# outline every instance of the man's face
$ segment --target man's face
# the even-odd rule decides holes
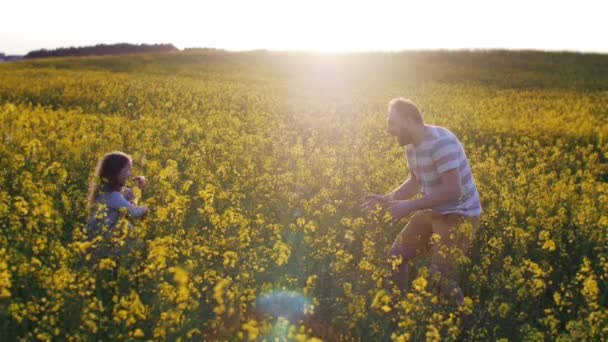
[[[400,146],[403,146],[411,143],[411,136],[408,129],[409,124],[407,119],[403,118],[393,111],[391,110],[388,116],[388,122],[387,131],[391,136],[395,137]]]

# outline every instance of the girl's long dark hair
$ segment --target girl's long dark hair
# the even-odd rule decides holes
[[[93,205],[98,195],[100,190],[105,191],[120,191],[124,184],[121,183],[118,176],[122,169],[131,161],[131,157],[123,152],[115,151],[106,154],[97,164],[94,175],[90,182],[89,186],[88,203],[90,208]]]

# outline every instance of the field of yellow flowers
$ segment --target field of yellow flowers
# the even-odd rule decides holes
[[[425,52],[342,55],[319,55],[299,53],[187,51],[165,54],[38,60],[0,65],[0,335],[3,340],[295,340],[390,340],[403,341],[502,340],[608,340],[608,56],[533,52]],[[402,148],[386,133],[387,102],[398,95],[410,98],[420,105],[427,123],[445,126],[457,134],[466,148],[485,212],[470,255],[453,253],[461,268],[465,305],[458,307],[434,294],[425,258],[416,261],[418,272],[406,296],[384,283],[391,266],[384,256],[403,224],[389,224],[379,212],[367,217],[358,208],[365,192],[388,193],[408,176]],[[107,241],[87,239],[83,230],[87,220],[86,190],[96,163],[107,151],[121,150],[133,156],[135,174],[145,174],[150,186],[137,193],[140,202],[152,208],[150,215],[131,230],[122,224]],[[93,257],[90,250],[102,242],[122,246],[122,255]]]

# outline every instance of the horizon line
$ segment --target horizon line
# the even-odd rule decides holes
[[[96,43],[92,45],[80,45],[60,46],[49,48],[45,47],[27,51],[26,53],[9,53],[5,52],[0,49],[0,54],[7,56],[18,56],[22,57],[33,51],[45,50],[50,51],[59,49],[92,47],[98,45],[114,45],[121,44],[144,45],[158,45],[169,44],[174,46],[180,51],[199,49],[216,50],[230,52],[255,52],[259,51],[289,53],[335,54],[339,55],[344,54],[387,53],[416,52],[498,52],[502,51],[507,52],[534,52],[557,53],[591,54],[608,55],[608,50],[580,50],[564,48],[557,49],[551,48],[535,48],[523,47],[519,48],[507,47],[469,47],[447,48],[438,47],[416,48],[403,48],[393,49],[389,48],[383,49],[350,49],[338,50],[305,48],[301,49],[289,48],[285,49],[260,47],[250,48],[230,48],[199,46],[178,46],[172,43],[132,43],[124,42],[106,43]]]

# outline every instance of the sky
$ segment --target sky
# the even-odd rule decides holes
[[[87,46],[103,43],[173,43],[177,48],[204,47],[237,50],[265,49],[339,52],[358,51],[386,51],[432,49],[514,49],[559,50],[608,53],[608,0],[551,1],[547,0],[454,0],[450,1],[428,0],[409,1],[379,0],[368,1],[312,0],[299,1],[281,0],[154,1],[122,0],[87,1],[59,0],[42,1],[24,0],[0,0],[0,52],[7,54],[24,54],[32,50],[74,46]]]

